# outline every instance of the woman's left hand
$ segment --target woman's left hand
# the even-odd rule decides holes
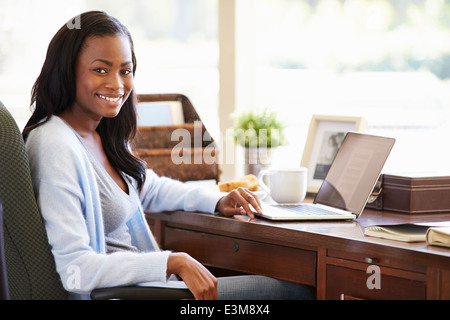
[[[218,211],[226,216],[241,215],[247,215],[251,218],[254,218],[254,214],[252,209],[251,209],[250,205],[255,209],[257,213],[262,214],[262,210],[260,202],[256,195],[247,189],[241,187],[232,191],[227,195],[219,200],[216,207],[217,211]]]

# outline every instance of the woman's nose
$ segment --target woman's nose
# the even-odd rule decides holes
[[[108,81],[106,85],[106,87],[115,91],[121,90],[124,86],[123,80],[121,79],[120,75],[112,74],[110,74],[109,78],[108,76]]]

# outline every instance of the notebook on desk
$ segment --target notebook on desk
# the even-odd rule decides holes
[[[254,215],[272,220],[350,220],[358,218],[362,212],[369,198],[395,142],[396,139],[352,132],[347,133],[315,198],[313,203],[305,203],[293,205],[270,204],[262,203],[264,213]]]

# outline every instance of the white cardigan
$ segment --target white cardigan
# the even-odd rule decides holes
[[[27,138],[26,147],[30,163],[33,185],[39,208],[44,220],[49,241],[63,285],[70,292],[86,294],[95,288],[120,286],[152,281],[166,281],[167,258],[170,252],[159,250],[145,220],[143,210],[156,211],[169,211],[173,210],[196,211],[213,213],[217,203],[223,194],[189,186],[183,183],[166,178],[157,176],[153,171],[148,170],[145,184],[141,193],[141,205],[132,219],[127,224],[134,244],[141,253],[123,252],[106,254],[101,204],[94,171],[78,135],[63,119],[53,115],[50,120],[33,130]]]

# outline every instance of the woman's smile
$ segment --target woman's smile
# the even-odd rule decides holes
[[[119,95],[101,94],[97,94],[97,98],[98,97],[102,100],[108,103],[112,106],[117,106],[122,104],[123,102],[123,95]]]

